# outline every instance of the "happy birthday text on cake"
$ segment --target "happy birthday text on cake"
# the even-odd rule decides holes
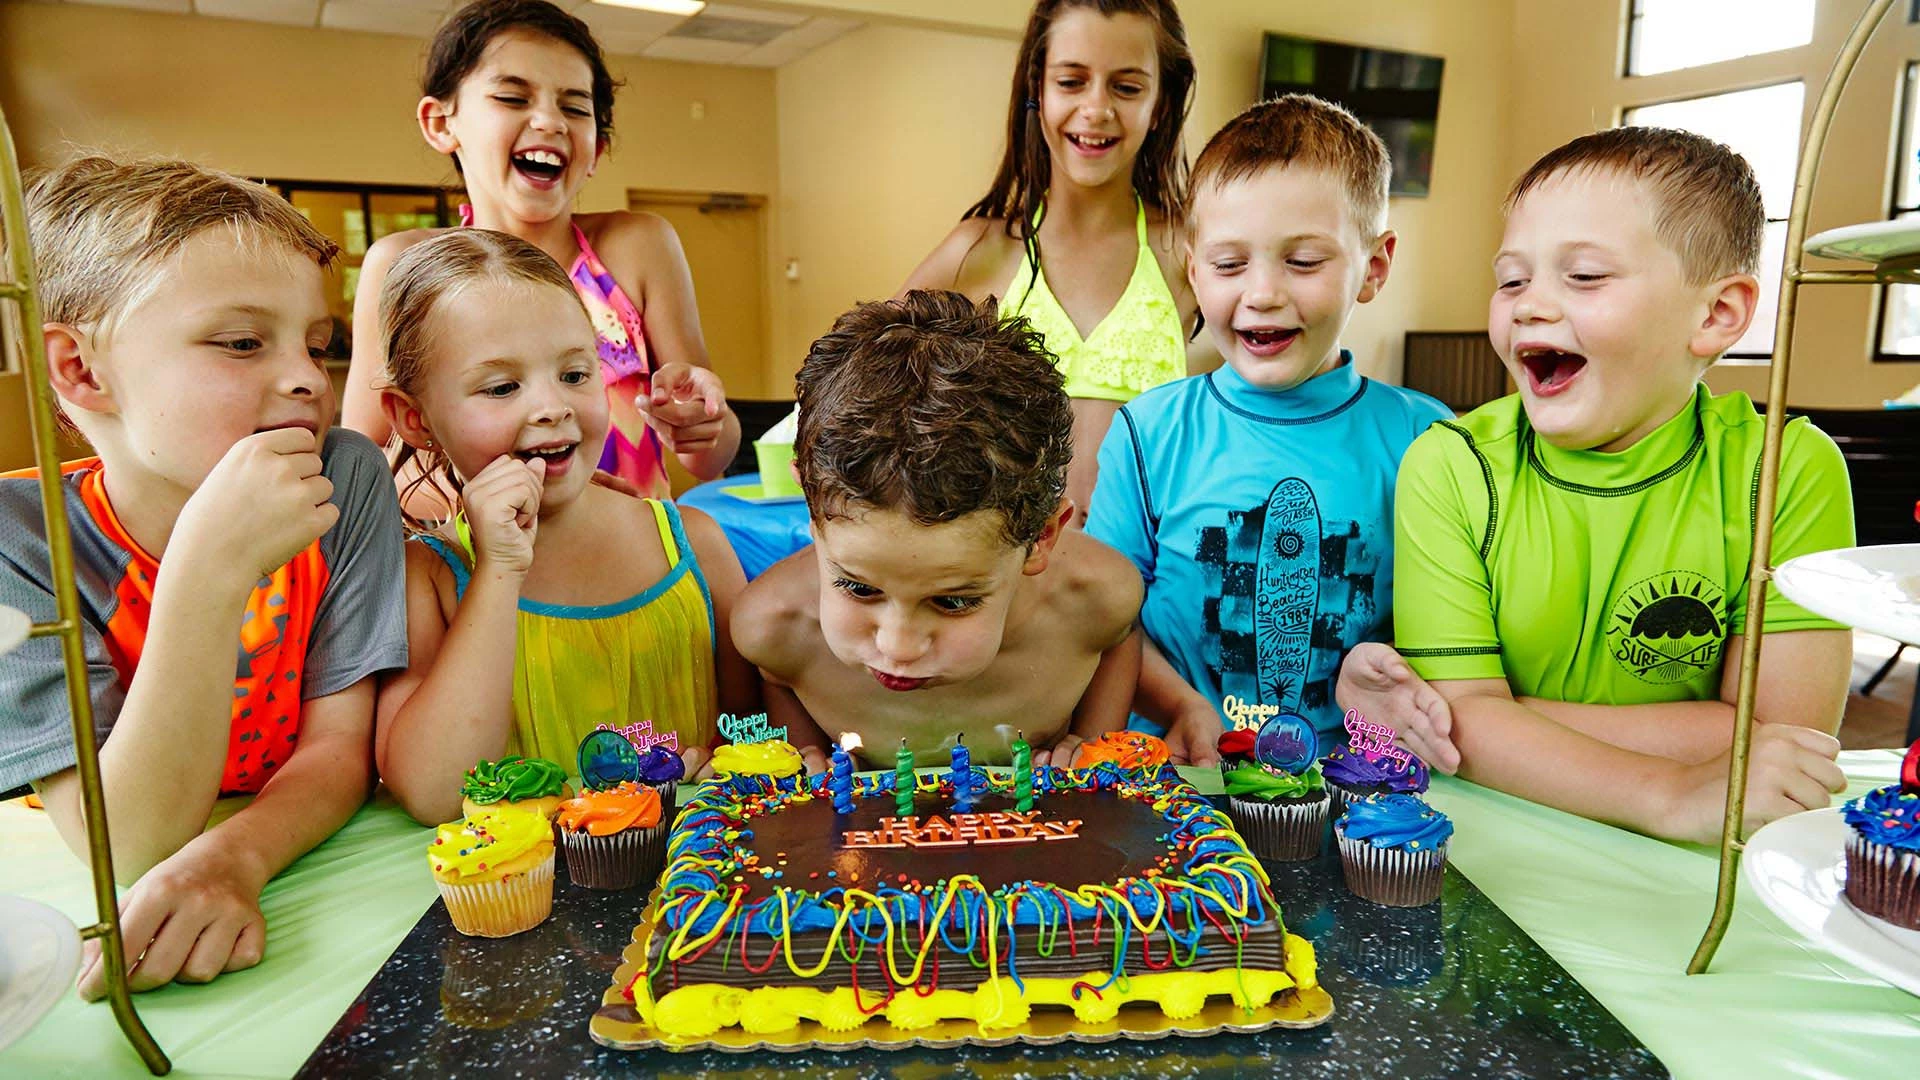
[[[940,848],[1028,843],[1078,838],[1081,820],[1040,820],[1040,811],[1025,812],[1009,811],[977,814],[932,815],[923,820],[917,817],[882,817],[877,830],[850,830],[843,833],[845,846],[859,848]]]

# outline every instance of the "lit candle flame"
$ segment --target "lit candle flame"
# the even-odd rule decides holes
[[[839,738],[839,747],[846,752],[851,753],[861,748],[864,740],[856,733],[850,732],[843,732]]]

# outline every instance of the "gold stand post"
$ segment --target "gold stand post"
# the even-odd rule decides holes
[[[0,309],[0,371],[8,368],[7,335],[17,328],[42,500],[57,620],[31,627],[33,637],[57,636],[61,639],[67,692],[81,786],[98,923],[81,929],[81,937],[100,940],[110,1003],[117,1022],[150,1071],[157,1076],[170,1072],[171,1064],[138,1017],[130,997],[103,792],[101,785],[86,660],[84,655],[70,535],[64,500],[39,306],[36,294],[20,172],[10,129],[0,113],[0,228],[4,229],[9,271],[0,285],[0,301],[13,300],[17,314]]]
[[[1871,0],[1848,36],[1822,89],[1800,154],[1789,213],[1769,387],[1744,636],[1715,905],[1712,918],[1687,968],[1689,975],[1705,972],[1726,932],[1734,904],[1739,863],[1757,676],[1763,635],[1766,590],[1771,577],[1771,545],[1798,286],[1803,283],[1874,283],[1878,275],[1862,271],[1802,271],[1802,263],[1813,181],[1834,112],[1861,51],[1894,0]]]

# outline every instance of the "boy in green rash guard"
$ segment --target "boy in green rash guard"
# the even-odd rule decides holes
[[[1727,147],[1683,131],[1625,127],[1581,137],[1541,158],[1513,186],[1490,310],[1489,337],[1520,392],[1429,429],[1408,448],[1396,485],[1396,647],[1364,645],[1349,653],[1336,694],[1341,704],[1397,729],[1403,742],[1436,767],[1535,801],[1658,836],[1708,842],[1720,835],[1743,635],[1764,421],[1745,394],[1711,395],[1700,382],[1705,370],[1748,329],[1757,301],[1756,270],[1764,225],[1762,194],[1747,163]],[[1851,660],[1851,635],[1768,589],[1745,826],[1826,804],[1845,782],[1833,759]],[[1832,439],[1800,419],[1785,430],[1772,559],[1851,545],[1853,516],[1845,465]],[[1417,709],[1428,679],[1447,707]]]

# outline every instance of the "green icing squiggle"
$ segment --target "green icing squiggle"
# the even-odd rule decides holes
[[[1302,773],[1282,775],[1271,772],[1252,762],[1244,762],[1223,774],[1226,794],[1270,800],[1284,798],[1300,798],[1321,790],[1325,787],[1320,766],[1316,761]]]
[[[548,760],[510,755],[496,763],[485,761],[479,763],[467,774],[462,787],[462,795],[476,804],[486,805],[505,800],[509,802],[560,795],[564,791],[565,771],[558,765]]]

